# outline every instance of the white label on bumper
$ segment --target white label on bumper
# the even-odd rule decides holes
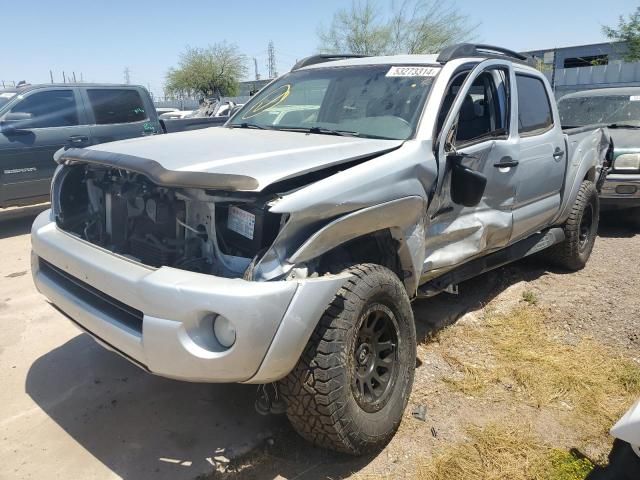
[[[253,240],[255,223],[255,215],[252,214],[234,206],[230,206],[228,212],[228,218],[227,227],[231,230],[249,239]]]

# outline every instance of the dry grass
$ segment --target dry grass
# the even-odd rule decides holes
[[[470,441],[453,446],[440,455],[418,468],[417,478],[424,480],[583,480],[594,466],[586,459],[580,458],[569,452],[553,448],[540,442],[527,425],[508,425],[490,424],[483,428],[473,427],[468,430]]]
[[[605,433],[640,393],[640,366],[590,339],[584,339],[573,345],[562,342],[563,334],[545,325],[545,313],[532,305],[525,305],[508,314],[487,314],[480,325],[462,325],[451,328],[439,336],[439,348],[450,365],[457,370],[457,374],[447,380],[449,384],[467,394],[483,395],[493,399],[517,399],[537,408],[550,407],[571,412],[570,419],[582,424],[581,429],[589,438]],[[474,355],[466,354],[466,346],[474,346]]]

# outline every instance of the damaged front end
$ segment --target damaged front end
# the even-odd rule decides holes
[[[286,215],[269,213],[269,205],[276,197],[272,194],[214,191],[203,189],[159,186],[143,174],[107,165],[76,163],[61,166],[55,177],[52,188],[53,212],[58,227],[64,231],[112,252],[151,267],[170,267],[229,278],[242,278],[254,260],[272,244],[283,224]]]

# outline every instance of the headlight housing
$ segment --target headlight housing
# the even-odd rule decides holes
[[[633,172],[640,171],[640,153],[625,153],[618,156],[615,160],[614,165],[614,169],[617,171],[624,171]]]

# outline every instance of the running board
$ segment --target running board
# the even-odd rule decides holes
[[[440,276],[425,283],[418,288],[417,297],[432,297],[446,290],[450,287],[492,270],[541,251],[555,244],[562,242],[565,238],[564,229],[557,227],[537,233],[503,249],[485,256],[468,262]]]

